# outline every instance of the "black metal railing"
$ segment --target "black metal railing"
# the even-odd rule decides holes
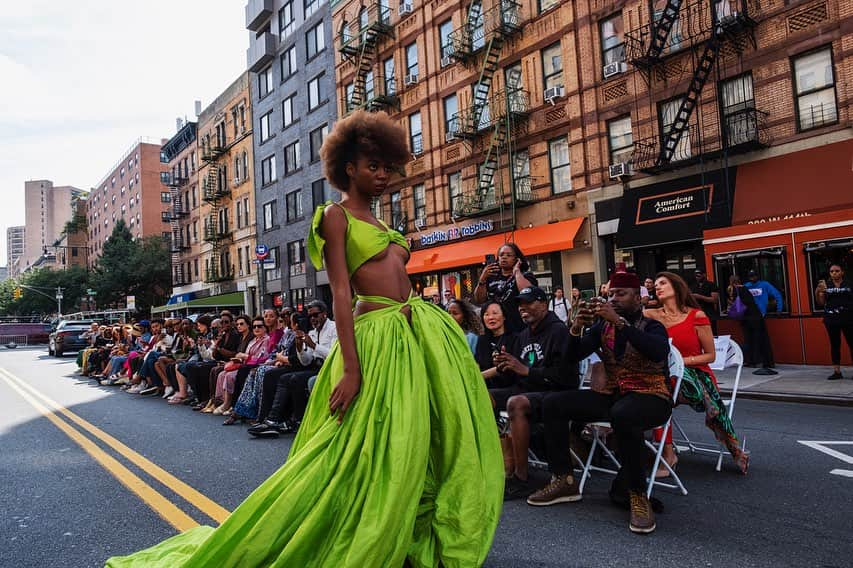
[[[509,36],[520,31],[522,26],[521,5],[513,0],[500,0],[495,6],[483,12],[469,11],[467,22],[449,34],[449,41],[442,49],[442,53],[460,60],[467,60],[484,48],[493,35]]]
[[[229,267],[222,267],[214,265],[205,269],[205,282],[216,282],[229,281],[234,279],[235,270],[233,265]]]

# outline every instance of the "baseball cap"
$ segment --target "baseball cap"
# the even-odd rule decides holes
[[[530,286],[521,290],[516,298],[521,301],[529,302],[538,300],[539,301],[547,301],[547,295],[542,289],[537,286]]]
[[[754,270],[749,270],[748,273],[748,277],[757,276],[757,272]]]

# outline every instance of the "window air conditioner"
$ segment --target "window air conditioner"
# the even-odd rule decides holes
[[[625,63],[621,61],[610,63],[603,67],[603,76],[605,79],[616,75],[625,72],[626,68]]]
[[[456,139],[456,132],[457,131],[454,130],[446,132],[445,139],[446,143],[451,143],[455,141]]]
[[[619,163],[609,164],[609,179],[617,179],[624,176],[630,175],[630,164],[626,162],[617,162]]]
[[[565,93],[564,87],[561,84],[560,86],[552,87],[545,90],[544,95],[544,100],[549,103],[553,105],[555,99],[563,97]]]
[[[414,221],[414,225],[415,229],[419,231],[424,229],[426,226],[426,219],[424,218],[416,218]]]
[[[418,80],[418,74],[407,74],[406,76],[405,74],[404,82],[406,86],[409,86],[417,84]]]
[[[454,62],[454,58],[450,55],[446,55],[441,58],[441,67],[451,66]]]
[[[404,16],[413,13],[413,7],[412,3],[408,2],[401,2],[399,8],[399,16]]]

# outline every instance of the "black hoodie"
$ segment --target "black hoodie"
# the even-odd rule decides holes
[[[519,359],[529,368],[529,375],[520,379],[521,384],[531,391],[538,390],[544,391],[573,389],[578,388],[579,381],[577,360],[570,346],[568,327],[553,313],[549,311],[534,331],[527,325],[518,336],[520,355]]]

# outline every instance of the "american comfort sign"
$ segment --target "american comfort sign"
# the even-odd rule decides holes
[[[690,216],[703,215],[710,211],[713,195],[713,184],[705,185],[642,198],[638,199],[635,225],[639,225],[671,220]]]
[[[482,220],[468,225],[450,227],[446,230],[437,230],[420,236],[420,246],[427,246],[442,242],[457,240],[461,238],[468,237],[484,232],[489,232],[493,230],[493,220]]]

